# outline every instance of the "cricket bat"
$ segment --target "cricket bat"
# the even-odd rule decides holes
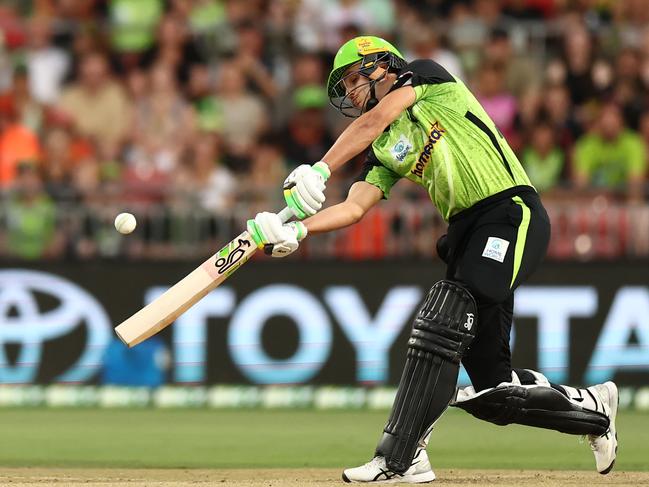
[[[156,299],[116,327],[115,331],[119,338],[130,348],[149,338],[174,322],[177,318],[223,282],[251,257],[256,252],[257,247],[249,233],[244,231],[198,267]],[[285,223],[294,215],[288,206],[279,213],[280,220]]]

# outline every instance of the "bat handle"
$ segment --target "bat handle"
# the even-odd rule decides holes
[[[295,216],[290,208],[288,206],[281,210],[278,215],[282,223],[286,223]],[[317,171],[321,174],[325,181],[330,177],[330,171],[327,165],[324,161],[319,161],[314,164],[314,166],[324,166],[324,170],[321,168]]]
[[[278,215],[282,223],[286,223],[294,216],[292,211],[288,206],[281,210]],[[273,248],[273,244],[266,244],[264,247],[264,253],[271,256]]]
[[[287,206],[282,210],[278,213],[280,220],[284,223],[288,222],[294,215],[291,209]]]

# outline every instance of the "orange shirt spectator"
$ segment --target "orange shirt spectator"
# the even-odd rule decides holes
[[[20,124],[16,120],[16,111],[12,98],[5,97],[0,100],[0,187],[7,187],[14,181],[16,174],[16,168],[21,161],[34,161],[39,159],[40,151],[40,146],[37,136],[26,127]]]

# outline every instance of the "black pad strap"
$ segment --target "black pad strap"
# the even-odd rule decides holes
[[[494,388],[469,399],[450,404],[463,409],[478,418],[498,425],[519,424],[555,430],[565,433],[583,435],[595,435],[599,436],[605,434],[609,426],[609,418],[604,414],[583,408],[570,401],[567,397],[551,387],[543,386],[526,387],[515,385],[508,385]]]
[[[414,324],[407,353],[406,362],[391,413],[375,454],[386,457],[387,466],[394,472],[402,473],[410,467],[419,440],[447,407],[455,391],[461,358],[474,336],[477,325],[477,307],[471,294],[462,286],[452,281],[440,281],[433,286],[419,312]]]

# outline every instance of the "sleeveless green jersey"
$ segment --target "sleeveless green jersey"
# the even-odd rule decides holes
[[[387,198],[392,187],[399,179],[406,178],[426,188],[432,201],[446,220],[490,196],[516,186],[532,186],[516,156],[489,116],[463,82],[449,74],[443,67],[431,60],[416,60],[401,70],[392,90],[411,85],[416,93],[416,102],[405,111],[373,142],[359,180],[363,180],[378,187]]]

